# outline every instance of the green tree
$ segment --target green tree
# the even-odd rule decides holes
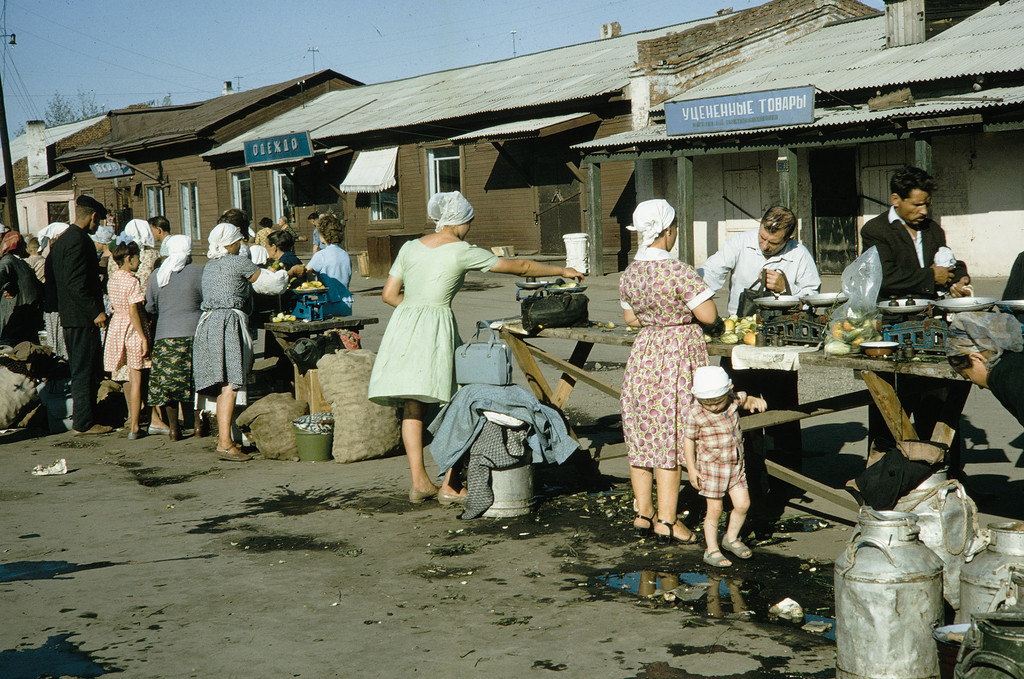
[[[44,112],[44,118],[48,127],[77,121],[103,114],[105,109],[96,103],[94,93],[79,89],[74,97],[69,97],[59,92],[55,92],[53,96],[49,101]]]

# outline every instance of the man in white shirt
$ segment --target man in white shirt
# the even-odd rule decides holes
[[[819,290],[821,282],[813,257],[806,247],[795,241],[796,218],[792,211],[784,207],[776,206],[766,211],[757,230],[737,235],[727,241],[718,252],[708,258],[698,272],[711,290],[721,289],[731,273],[728,314],[736,314],[741,292],[758,281],[762,270],[767,270],[767,289],[785,294],[787,280],[792,295],[814,294]]]
[[[821,281],[811,253],[794,239],[797,222],[794,213],[786,207],[776,206],[765,211],[758,229],[735,236],[727,241],[718,252],[708,258],[698,272],[710,289],[721,289],[731,274],[728,314],[737,314],[741,292],[757,282],[764,269],[767,289],[780,293],[800,295],[818,293]],[[722,357],[721,364],[730,374],[736,389],[765,398],[769,408],[786,408],[798,404],[797,372],[758,369],[734,370],[728,357]],[[767,474],[760,451],[763,444],[760,436],[747,435],[747,474],[752,500],[760,508],[750,516],[761,516],[763,522],[770,522],[769,512],[781,510],[789,492],[773,487],[769,510],[763,509],[765,503],[769,503]],[[773,439],[773,460],[797,470],[801,467],[802,441],[799,421],[766,429]],[[751,524],[757,533],[771,529]]]

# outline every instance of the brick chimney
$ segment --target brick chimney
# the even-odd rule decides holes
[[[231,81],[224,81],[222,92],[222,95],[228,95],[234,93]]]
[[[45,135],[46,123],[40,120],[26,121],[26,143],[28,174],[28,184],[30,185],[47,178],[49,174],[49,168]]]
[[[600,39],[603,39],[620,36],[621,34],[621,26],[619,22],[610,22],[601,26],[600,33]]]

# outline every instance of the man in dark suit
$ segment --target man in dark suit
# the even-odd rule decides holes
[[[895,173],[891,179],[890,209],[865,223],[861,230],[862,252],[876,246],[881,261],[883,278],[879,296],[880,301],[892,297],[913,297],[934,299],[939,292],[947,292],[956,297],[965,295],[964,287],[970,283],[965,264],[959,261],[953,266],[941,266],[934,263],[936,252],[947,243],[941,227],[927,216],[932,194],[935,187],[934,179],[923,170],[913,167],[905,167]]]
[[[904,167],[896,172],[890,180],[890,210],[866,222],[861,231],[862,252],[876,246],[881,261],[882,277],[879,300],[908,297],[934,299],[942,292],[958,297],[968,294],[970,278],[963,262],[957,261],[952,267],[935,264],[936,252],[947,243],[941,227],[927,216],[935,181],[926,171],[915,167]],[[970,389],[970,383],[960,384],[934,378],[901,376],[897,386],[891,373],[878,374],[895,386],[899,399],[913,422],[917,438],[928,440],[937,422],[942,421],[955,429]],[[896,442],[874,404],[869,407],[869,463],[894,446]],[[960,466],[960,438],[956,435],[947,458],[951,472],[958,473]]]
[[[103,300],[103,290],[100,277],[96,247],[90,236],[107,216],[107,209],[91,196],[81,195],[76,200],[75,222],[53,243],[50,254],[57,293],[57,304],[68,353],[71,373],[73,405],[73,431],[76,435],[109,433],[113,428],[95,422],[94,411],[101,372],[102,349],[99,332],[107,323]]]

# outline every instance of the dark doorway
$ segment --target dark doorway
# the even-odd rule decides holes
[[[581,184],[564,163],[560,163],[558,159],[541,157],[534,160],[535,183],[537,195],[537,213],[540,232],[541,250],[542,254],[563,254],[565,250],[563,235],[569,233],[578,233],[582,231],[581,210]]]
[[[820,274],[841,274],[844,268],[857,257],[858,249],[857,221],[858,199],[856,176],[856,150],[852,148],[828,148],[811,150],[809,161],[812,197],[812,208],[814,228],[814,253]]]

